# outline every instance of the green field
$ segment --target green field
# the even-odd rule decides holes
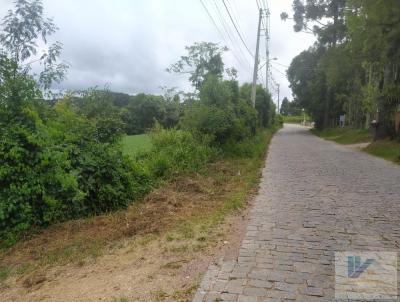
[[[352,144],[363,143],[372,141],[372,136],[369,130],[367,129],[340,128],[339,128],[330,128],[322,130],[312,129],[311,131],[316,135],[325,139],[334,141],[341,144]]]
[[[150,136],[147,134],[141,134],[139,135],[128,135],[124,137],[122,141],[123,145],[123,153],[127,155],[131,155],[136,153],[140,151],[145,151],[151,148],[151,143]]]
[[[386,159],[400,164],[400,143],[395,141],[385,140],[381,140],[383,141],[378,141],[374,142],[364,149],[364,151],[372,155],[378,156]]]

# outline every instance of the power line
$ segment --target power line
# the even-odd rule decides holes
[[[232,10],[232,15],[234,20],[237,25],[240,32],[246,41],[247,41],[246,37],[245,32],[241,29],[239,19],[240,15],[235,8],[237,6],[232,5],[232,2],[227,0],[228,3]]]
[[[225,40],[225,39],[222,33],[216,23],[214,19],[205,5],[203,1],[204,0],[200,0],[201,3],[204,9],[207,13],[212,22],[216,28],[223,39]]]
[[[240,39],[250,55],[254,58],[254,56],[250,50],[249,49],[243,38],[238,29],[235,23],[227,6],[225,2],[225,0],[223,0],[223,3],[227,12],[234,27],[237,33],[238,34]]]
[[[281,66],[284,67],[289,68],[290,66],[276,62],[273,63]]]
[[[281,74],[285,76],[286,78],[287,75],[274,66],[272,65],[270,66],[273,68]]]
[[[218,26],[210,12],[204,3],[203,0],[200,0],[201,3],[208,16],[211,20],[213,24],[217,30],[221,37],[225,42],[227,44],[228,44],[224,35]],[[243,65],[243,62],[238,58],[232,48],[232,53],[239,64]],[[249,67],[247,66],[243,66],[247,68]]]
[[[244,67],[248,68],[248,66],[251,70],[250,64],[247,60],[247,59],[240,46],[237,46],[237,43],[236,45],[235,40],[230,33],[229,28],[229,27],[226,23],[224,17],[223,17],[219,8],[217,4],[216,0],[214,0],[214,3],[216,11],[219,17],[220,22],[222,25],[224,30],[232,44],[232,48],[239,49],[239,52],[244,59],[241,64],[243,66],[247,64],[249,65]],[[247,63],[243,65],[243,62]]]

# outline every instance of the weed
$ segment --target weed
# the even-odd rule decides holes
[[[380,141],[378,141],[374,142],[364,149],[364,151],[372,155],[384,158],[384,159],[392,161],[400,164],[400,143],[396,141],[384,140]]]
[[[112,302],[129,302],[129,299],[126,297],[122,297],[118,298],[113,298]]]
[[[199,285],[197,282],[188,287],[181,290],[177,290],[173,293],[172,298],[173,296],[174,300],[183,300],[181,299],[189,300],[188,297],[189,297],[195,292]]]
[[[175,239],[173,235],[174,234],[168,233],[165,238],[166,238],[166,241],[169,242],[173,241]]]
[[[329,128],[322,130],[312,129],[311,132],[318,136],[319,136],[328,140],[331,140],[341,144],[354,144],[368,142],[372,141],[372,136],[369,130],[367,129],[340,128]]]
[[[168,296],[168,295],[163,289],[159,289],[153,294],[157,301],[161,301],[165,300]]]
[[[180,232],[184,239],[190,239],[194,237],[194,231],[193,227],[190,222],[183,223],[179,231]]]
[[[137,241],[137,244],[140,246],[146,246],[150,243],[156,239],[157,239],[157,236],[154,234],[150,234],[146,235],[141,238]]]
[[[0,267],[0,282],[4,281],[5,280],[9,277],[11,273],[11,269],[8,267]]]
[[[187,244],[184,244],[180,245],[176,245],[169,248],[169,252],[176,253],[184,253],[188,251],[189,249],[189,245]]]

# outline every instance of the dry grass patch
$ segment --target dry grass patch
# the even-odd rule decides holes
[[[112,255],[124,263],[119,257],[126,254],[137,263],[135,274],[145,277],[148,291],[134,294],[126,290],[122,293],[122,297],[142,297],[143,301],[189,301],[210,258],[216,253],[226,247],[227,230],[231,228],[232,222],[226,217],[245,205],[248,194],[257,182],[261,160],[232,160],[216,162],[209,167],[207,175],[188,175],[174,180],[146,196],[142,202],[130,206],[127,210],[91,218],[67,222],[53,226],[16,245],[1,255],[1,265],[3,274],[2,291],[11,297],[26,292],[40,293],[44,291],[49,297],[61,290],[45,288],[47,284],[60,280],[73,284],[75,280],[70,280],[66,276],[70,270],[78,271],[77,275],[93,267],[108,267],[102,262]],[[173,280],[173,286],[166,280]],[[124,265],[120,263],[115,270]],[[108,276],[111,281],[115,276]]]

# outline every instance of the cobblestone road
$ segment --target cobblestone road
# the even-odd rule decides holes
[[[400,241],[400,167],[388,162],[331,142],[325,141],[310,134],[308,129],[298,126],[285,126],[273,138],[256,201],[250,215],[250,221],[236,261],[221,261],[210,266],[193,301],[335,301],[334,251],[399,251]]]

